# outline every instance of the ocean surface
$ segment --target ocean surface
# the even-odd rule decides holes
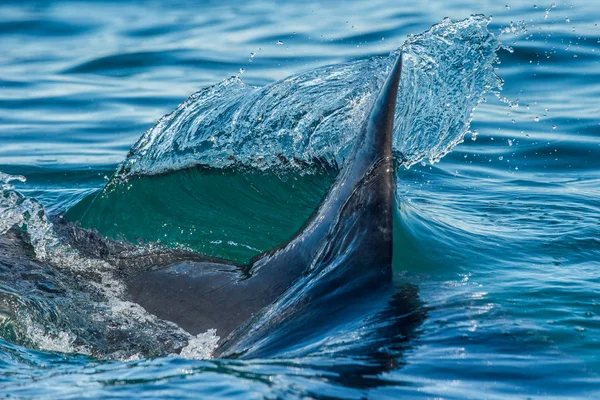
[[[589,1],[337,1],[156,2],[26,1],[0,4],[0,235],[19,229],[30,235],[35,257],[50,261],[60,271],[26,271],[0,258],[0,396],[15,398],[295,398],[350,399],[441,398],[445,399],[600,398],[600,3]],[[400,49],[404,64],[392,147],[398,164],[394,237],[395,310],[403,311],[341,324],[331,336],[305,339],[302,345],[267,358],[213,359],[214,331],[194,337],[122,301],[115,272],[94,258],[70,248],[56,232],[59,216],[114,239],[138,244],[147,251],[189,250],[242,262],[289,239],[318,206],[348,154],[355,135]],[[260,340],[272,347],[284,339],[276,331]],[[85,286],[87,275],[99,273],[99,284]]]

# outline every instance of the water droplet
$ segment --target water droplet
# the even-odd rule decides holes
[[[239,71],[239,73],[240,75],[244,73],[245,71],[245,69],[244,68],[240,68]]]
[[[565,21],[566,23],[570,23],[571,21],[569,17],[565,17]]]
[[[275,43],[278,45],[283,45],[283,41],[279,40]]]
[[[499,156],[498,158],[499,160],[503,160],[503,156]]]
[[[508,145],[511,146],[513,145],[513,140],[512,139],[508,139]]]
[[[549,15],[550,10],[556,7],[556,4],[555,3],[551,3],[553,4],[548,8],[545,11],[544,21],[545,19],[546,21]]]
[[[558,127],[556,125],[552,125],[552,129],[554,130]]]
[[[510,5],[506,4],[508,5],[505,5],[505,8],[508,10],[511,8]]]
[[[537,115],[534,119],[535,122],[539,122],[539,118]]]

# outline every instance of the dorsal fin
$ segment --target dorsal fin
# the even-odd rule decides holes
[[[368,174],[378,173],[377,180],[388,182],[385,187],[374,190],[370,194],[371,199],[386,198],[386,204],[393,194],[392,147],[393,125],[402,64],[402,54],[397,59],[373,106],[367,119],[360,130],[352,152],[344,164],[335,182],[309,222],[286,244],[256,257],[252,263],[252,274],[271,275],[277,279],[285,279],[282,275],[288,275],[294,280],[314,259],[334,224],[339,218],[345,205]],[[374,209],[368,223],[370,230],[379,230],[383,220],[391,222],[391,214],[378,212]],[[373,170],[382,162],[387,166],[382,169]],[[279,264],[285,264],[285,267],[279,268]],[[282,259],[278,263],[277,258]]]
[[[393,124],[395,115],[396,103],[402,67],[402,54],[400,54],[397,59],[392,69],[373,106],[369,116],[362,130],[355,146],[355,154],[351,164],[356,176],[366,173],[365,168],[369,168],[373,163],[382,158],[392,157]]]

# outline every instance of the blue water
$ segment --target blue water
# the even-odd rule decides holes
[[[87,303],[85,296],[69,299],[42,297],[17,280],[0,283],[0,299],[10,295],[28,304],[21,320],[0,322],[0,394],[20,398],[79,398],[83,397],[188,398],[596,398],[600,391],[600,200],[600,26],[600,6],[588,1],[546,3],[473,1],[369,2],[171,2],[48,2],[0,4],[0,172],[27,178],[2,186],[0,233],[7,224],[24,224],[54,261],[78,267],[89,261],[57,250],[46,222],[35,219],[43,204],[43,215],[63,214],[110,237],[144,241],[242,260],[287,240],[318,204],[352,141],[352,130],[385,75],[390,53],[405,45],[405,54],[420,54],[403,74],[404,102],[399,110],[394,145],[397,158],[413,166],[397,170],[399,206],[394,259],[395,278],[402,293],[414,302],[394,333],[394,340],[382,343],[375,359],[352,351],[376,329],[360,321],[339,328],[338,334],[299,352],[268,359],[219,360],[167,355],[149,356],[135,340],[119,353],[97,342],[82,342],[93,321],[60,309]],[[163,348],[158,332],[180,338],[158,322],[133,322],[138,337]],[[321,80],[315,92],[285,91],[289,81]],[[189,118],[150,129],[164,114],[182,110]],[[217,113],[212,95],[245,111],[240,113]],[[445,40],[429,42],[426,30],[439,23]],[[177,138],[145,146],[143,139],[157,134],[159,138]],[[283,126],[277,116],[296,116],[296,126]],[[116,170],[133,175],[123,183],[111,178]],[[273,119],[254,123],[264,110],[272,111]],[[339,108],[346,110],[323,122],[320,118]],[[465,26],[456,24],[474,14],[483,14]],[[183,104],[192,92],[210,88]],[[110,323],[124,324],[116,313]]]

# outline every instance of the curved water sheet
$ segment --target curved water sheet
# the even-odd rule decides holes
[[[399,48],[387,57],[379,57],[310,70],[260,88],[246,86],[239,77],[233,77],[196,93],[170,114],[166,115],[133,146],[111,182],[100,192],[91,195],[67,213],[67,218],[112,238],[161,243],[169,247],[181,247],[242,262],[286,240],[302,225],[324,194],[348,152],[361,123],[398,53]],[[408,166],[425,159],[434,163],[461,141],[468,130],[473,109],[487,92],[500,90],[502,81],[495,73],[496,53],[502,44],[487,28],[490,18],[473,16],[460,22],[444,21],[421,35],[411,36],[402,47],[404,66],[397,108],[394,147],[397,156]]]
[[[211,256],[224,258],[244,263],[256,254],[269,249],[291,237],[310,216],[327,191],[338,172],[330,167],[307,174],[299,174],[294,171],[258,171],[253,169],[215,168],[192,168],[172,173],[150,176],[136,176],[128,179],[126,183],[111,185],[99,193],[93,193],[67,211],[65,217],[69,220],[76,221],[83,227],[97,230],[107,237],[126,240],[130,242],[157,242],[166,247],[187,249]]]
[[[166,172],[200,166],[226,172],[240,166],[279,174],[288,167],[293,172],[313,172],[301,187],[316,187],[311,195],[314,209],[332,174],[315,171],[314,165],[336,166],[341,164],[366,113],[397,55],[396,50],[388,57],[380,57],[312,70],[260,88],[247,87],[236,77],[196,93],[171,114],[164,117],[135,144],[112,181],[95,201],[82,205],[80,215],[91,213],[99,201],[116,202],[124,190],[137,191],[144,182]],[[159,320],[124,298],[123,280],[134,270],[106,262],[92,252],[79,251],[69,245],[39,203],[20,194],[5,182],[0,197],[0,240],[3,246],[0,255],[0,304],[2,315],[1,336],[14,342],[41,349],[90,354],[100,357],[125,359],[175,353],[194,358],[210,357],[218,339],[212,331],[193,337],[169,322]],[[402,48],[405,66],[396,117],[394,149],[407,166],[423,159],[437,160],[459,142],[467,131],[472,111],[485,93],[500,89],[501,81],[494,73],[495,55],[501,44],[487,29],[489,18],[474,16],[459,22],[444,21],[423,34],[409,38]],[[377,310],[357,310],[356,319],[336,328],[336,338],[326,337],[328,355],[349,350],[360,336],[377,347],[381,343],[373,337],[410,336],[402,331],[387,333],[387,327],[403,327],[405,323],[385,324],[386,304],[377,304]],[[303,278],[277,304],[286,310],[292,310],[310,296],[312,290],[344,260],[338,260]],[[140,247],[107,241],[90,234],[90,249],[117,251],[122,258],[165,252],[176,258],[177,253],[150,245]],[[288,332],[265,336],[261,326],[269,326],[277,314],[275,308],[268,308],[248,331],[247,344],[259,339],[258,350],[275,347]],[[313,344],[296,350],[279,348],[276,353],[283,356],[294,354],[307,356],[322,354]],[[240,226],[253,226],[255,219],[250,213],[242,213]],[[128,239],[127,225],[112,221]],[[223,216],[240,204],[234,200],[224,209]],[[248,246],[255,253],[268,244],[264,241],[260,246]],[[165,190],[156,185],[152,191],[159,197]],[[286,189],[298,196],[294,181]],[[401,321],[404,315],[399,310],[392,319]],[[252,192],[243,188],[239,195],[241,199]],[[193,222],[200,226],[206,221],[200,216]],[[164,174],[165,180],[182,173]],[[302,212],[309,215],[310,205]],[[241,243],[235,236],[230,241]]]
[[[340,165],[346,155],[357,131],[400,51],[404,54],[404,64],[396,115],[394,149],[409,166],[426,158],[432,161],[438,160],[463,138],[468,129],[473,109],[487,92],[501,89],[502,80],[493,72],[497,59],[496,52],[501,46],[497,37],[488,31],[489,18],[479,15],[457,22],[446,19],[423,34],[409,37],[403,46],[386,57],[378,57],[314,69],[262,87],[247,86],[238,75],[195,93],[174,111],[160,119],[154,127],[147,131],[131,149],[118,171],[117,176],[150,175],[196,166],[219,167],[242,165],[265,169],[275,166],[295,166],[301,168],[319,158],[332,165]]]

